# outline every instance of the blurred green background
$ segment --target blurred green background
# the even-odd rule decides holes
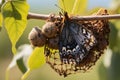
[[[111,30],[110,37],[110,45],[108,49],[106,50],[104,55],[97,61],[96,65],[92,67],[92,69],[85,73],[79,73],[71,75],[65,78],[62,76],[60,76],[50,68],[50,66],[46,64],[42,66],[42,67],[31,72],[31,73],[26,80],[120,80],[120,20],[111,20],[110,23]],[[1,32],[0,33],[0,80],[5,80],[5,71],[12,59],[12,57],[11,44],[6,31],[4,27],[3,27]],[[86,9],[87,14],[84,15],[87,15],[95,11],[100,8],[104,8],[108,9],[111,14],[120,13],[120,0],[88,0],[87,11]],[[35,0],[28,0],[28,2],[30,6],[30,12],[40,13],[47,14],[54,13],[58,13],[60,10],[54,5],[59,3],[56,1],[58,0]],[[17,48],[18,47],[23,44],[29,44],[28,37],[28,35],[31,30],[34,26],[42,26],[45,22],[46,21],[38,20],[28,20],[28,24],[27,27],[22,36],[19,40],[17,44]],[[16,65],[15,67],[10,70],[10,76],[9,80],[20,80],[22,75],[22,73]]]

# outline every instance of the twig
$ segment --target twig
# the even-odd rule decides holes
[[[72,16],[71,19],[74,20],[84,21],[91,20],[98,20],[111,19],[120,19],[120,14],[116,14],[112,15],[104,15],[100,16],[102,15],[92,16],[94,15],[90,16]],[[32,13],[28,13],[28,19],[36,19],[47,20],[49,17],[49,15],[41,14]],[[61,17],[59,16],[55,16],[56,19]]]

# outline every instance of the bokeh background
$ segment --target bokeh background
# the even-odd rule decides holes
[[[120,80],[120,20],[111,20],[110,23],[111,30],[110,37],[110,45],[103,56],[97,61],[96,65],[92,67],[92,69],[85,73],[79,73],[71,75],[65,78],[62,76],[60,76],[50,68],[50,66],[46,64],[41,67],[40,68],[33,71],[31,73],[26,80]],[[5,80],[5,77],[6,69],[11,61],[13,55],[11,49],[11,44],[6,31],[4,27],[3,27],[1,32],[0,33],[0,80]],[[100,8],[104,8],[108,9],[110,14],[120,14],[120,0],[88,0],[87,11],[86,9],[85,15],[91,14],[93,12]],[[40,13],[44,14],[57,13],[61,10],[60,9],[54,5],[59,3],[58,2],[57,0],[28,0],[28,2],[30,6],[30,12]],[[32,28],[36,26],[42,26],[45,22],[46,21],[38,20],[28,20],[28,22],[27,27],[22,36],[19,40],[17,44],[17,47],[24,44],[29,44],[28,37],[28,35]],[[9,71],[10,75],[9,80],[20,80],[22,75],[22,73],[17,66],[16,66]]]

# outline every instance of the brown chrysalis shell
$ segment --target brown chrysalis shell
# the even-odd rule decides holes
[[[29,39],[31,44],[34,46],[36,46],[40,47],[44,46],[46,42],[46,38],[42,33],[41,29],[37,27],[34,27],[29,34],[28,39]]]

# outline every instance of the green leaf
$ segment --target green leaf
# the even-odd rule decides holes
[[[75,0],[59,0],[59,3],[58,1],[60,8],[61,8],[66,11],[70,14],[72,13],[72,11]]]
[[[22,72],[23,73],[24,73],[28,70],[27,69],[24,63],[23,58],[22,56],[21,58],[17,60],[17,65]]]
[[[86,11],[87,7],[87,4],[88,0],[59,0],[59,4],[60,8],[61,8],[66,11],[70,14],[72,14],[77,15],[82,14]]]
[[[28,60],[28,68],[31,70],[38,68],[44,64],[45,62],[44,49],[45,48],[40,48],[36,47],[33,51]]]
[[[24,30],[25,30],[27,22],[27,16],[29,7],[27,3],[26,2],[26,1],[17,0],[15,1],[8,1],[4,4],[2,8],[2,12],[4,20],[4,24],[9,36],[10,40],[12,44],[12,50],[14,54],[16,53],[16,49],[15,46],[18,40],[21,36],[22,35]]]
[[[28,69],[22,77],[21,79],[24,80],[27,78],[31,71],[40,67],[45,63],[45,61],[44,50],[43,52],[44,48],[42,48],[36,47],[30,56],[28,60],[28,66],[27,64],[28,68]]]
[[[86,10],[87,8],[87,0],[75,0],[75,2],[72,10],[72,14],[77,15],[83,14]]]

